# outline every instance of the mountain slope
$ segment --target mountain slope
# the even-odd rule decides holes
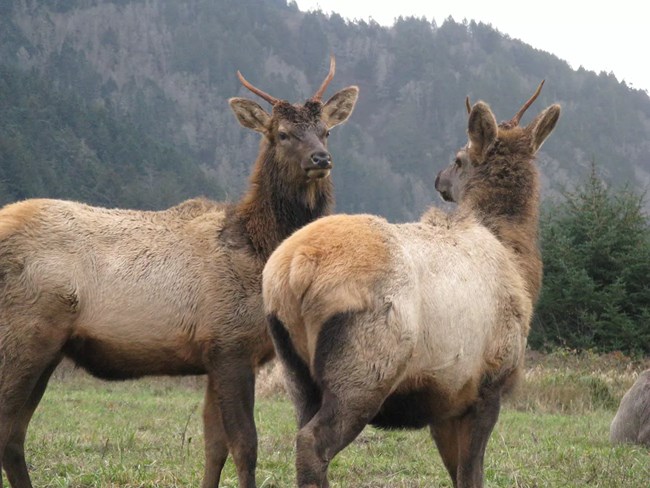
[[[121,206],[154,209],[167,207],[183,199],[200,194],[218,197],[224,194],[215,179],[208,176],[191,160],[183,156],[171,146],[155,141],[143,131],[121,118],[114,117],[109,109],[99,103],[90,103],[76,96],[53,91],[48,83],[35,73],[24,73],[6,66],[0,66],[0,204],[31,197],[52,197],[72,199],[109,207]]]
[[[439,26],[421,19],[399,19],[391,29],[367,22],[349,23],[337,15],[306,14],[282,0],[147,0],[74,0],[51,2],[21,0],[0,5],[0,54],[4,62],[23,70],[34,69],[51,82],[52,89],[65,93],[72,91],[90,104],[101,104],[122,115],[154,139],[170,143],[186,156],[189,166],[215,176],[223,188],[231,188],[228,198],[236,198],[243,188],[257,148],[258,135],[240,128],[227,107],[227,97],[251,95],[238,83],[235,73],[239,69],[251,82],[276,96],[299,101],[311,95],[326,73],[329,53],[337,55],[337,73],[329,92],[350,84],[361,86],[360,101],[349,123],[333,133],[330,145],[335,159],[338,211],[380,213],[395,221],[414,218],[434,199],[433,179],[464,140],[466,121],[464,98],[488,100],[499,117],[509,119],[542,79],[547,80],[543,93],[531,113],[555,101],[563,104],[563,116],[555,134],[544,147],[540,158],[545,194],[550,195],[585,175],[593,160],[611,183],[633,182],[640,190],[650,184],[650,99],[645,92],[630,89],[611,75],[572,70],[565,62],[504,35],[486,25],[448,20]]]

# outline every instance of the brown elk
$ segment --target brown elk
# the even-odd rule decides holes
[[[223,204],[197,198],[159,212],[99,209],[75,202],[37,199],[11,204],[0,210],[0,461],[13,488],[31,487],[24,454],[24,442],[28,423],[41,398],[51,374],[63,357],[68,357],[99,378],[120,380],[148,375],[208,375],[204,415],[206,461],[203,488],[217,488],[223,466],[230,452],[235,462],[240,487],[255,487],[257,440],[253,414],[255,370],[275,355],[263,311],[261,280],[262,267],[275,247],[294,230],[329,212],[332,204],[331,157],[326,147],[329,129],[347,120],[359,96],[357,86],[345,87],[325,103],[320,100],[335,71],[332,57],[329,74],[313,97],[301,105],[277,99],[251,85],[238,73],[243,85],[273,106],[271,115],[255,102],[240,97],[228,100],[240,124],[263,134],[247,193],[236,204]]]
[[[650,447],[650,368],[641,373],[635,382],[622,398],[618,409],[610,427],[610,442],[614,444],[627,443],[637,444]]]
[[[512,387],[522,366],[530,319],[541,281],[541,261],[537,245],[539,186],[534,156],[559,119],[560,106],[550,106],[525,127],[519,127],[520,118],[539,93],[540,89],[511,120],[498,125],[488,105],[481,101],[470,108],[468,128],[469,143],[458,152],[454,162],[437,176],[436,187],[444,199],[458,202],[457,211],[447,214],[433,207],[416,223],[395,225],[372,215],[340,215],[325,217],[297,231],[275,250],[263,272],[263,294],[273,342],[286,371],[298,418],[296,473],[299,487],[328,487],[327,468],[333,457],[359,434],[368,423],[387,428],[418,428],[428,426],[455,487],[481,487],[483,480],[483,458],[487,441],[499,414],[501,395]]]

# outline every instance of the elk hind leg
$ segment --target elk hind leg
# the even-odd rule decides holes
[[[38,324],[28,323],[18,325],[7,321],[3,321],[0,338],[0,473],[4,466],[13,488],[31,488],[24,457],[24,440],[28,424],[42,396],[50,376],[61,357],[61,349],[64,339],[53,333],[48,335]]]
[[[25,458],[24,445],[27,429],[34,412],[40,402],[44,393],[50,377],[60,361],[57,359],[42,373],[25,404],[23,406],[14,422],[12,432],[7,443],[2,460],[2,464],[7,474],[7,477],[12,487],[27,487],[31,488],[30,480]]]
[[[328,486],[327,477],[327,468],[333,457],[351,442],[376,415],[383,402],[400,376],[411,353],[411,349],[389,318],[389,306],[384,306],[381,310],[338,314],[327,320],[321,329],[316,347],[314,366],[314,375],[323,392],[322,403],[316,415],[299,431],[296,442],[297,454],[296,463],[299,487],[320,488]],[[381,340],[376,337],[378,333],[382,334]]]
[[[268,323],[274,346],[285,372],[285,380],[297,414],[298,427],[301,428],[312,419],[320,407],[321,403],[321,392],[318,386],[312,378],[308,365],[297,353],[291,342],[290,336],[284,325],[277,316],[271,314],[268,318]]]
[[[30,310],[10,308],[0,303],[0,473],[3,467],[14,488],[26,488],[31,486],[24,458],[24,441],[28,424],[42,396],[50,376],[62,357],[61,350],[67,336],[66,324],[53,324],[34,317],[35,312]],[[0,488],[3,483],[0,477]]]

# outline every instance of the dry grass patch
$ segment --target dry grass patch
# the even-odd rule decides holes
[[[528,354],[524,376],[513,395],[505,402],[508,407],[521,411],[552,413],[584,413],[602,409],[612,411],[616,410],[623,395],[632,385],[642,371],[650,367],[650,358],[634,359],[619,353],[600,355],[587,351],[579,352],[567,350],[558,350],[549,354],[542,354],[532,351]]]

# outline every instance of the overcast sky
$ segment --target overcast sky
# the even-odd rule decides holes
[[[549,52],[568,62],[575,69],[582,66],[586,69],[598,72],[613,72],[619,81],[623,80],[630,86],[650,92],[650,63],[648,53],[650,46],[650,22],[644,7],[645,2],[636,0],[621,0],[604,2],[577,0],[514,1],[464,0],[295,0],[300,9],[306,11],[320,8],[325,13],[336,12],[348,19],[372,19],[382,25],[390,26],[398,16],[415,16],[433,20],[439,25],[450,15],[457,21],[465,19],[490,24],[501,32],[541,50]]]

